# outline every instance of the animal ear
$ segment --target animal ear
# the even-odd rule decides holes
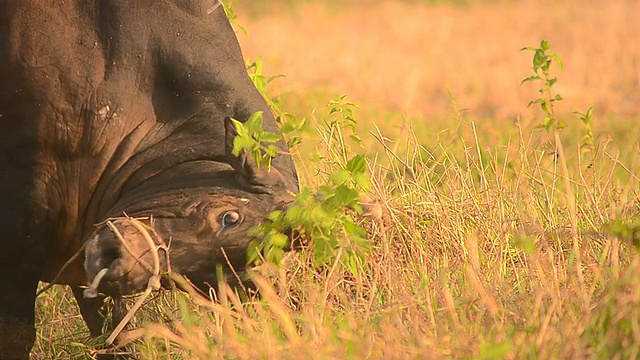
[[[258,168],[255,161],[251,155],[244,149],[237,155],[233,155],[234,142],[239,133],[230,117],[224,118],[225,134],[225,150],[228,162],[235,170],[238,178],[243,186],[257,190],[261,187],[270,187],[276,185],[284,185],[282,174],[272,166],[269,172],[265,167]]]

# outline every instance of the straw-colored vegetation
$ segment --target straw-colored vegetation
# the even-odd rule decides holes
[[[350,2],[308,1],[252,1],[233,4],[248,35],[238,32],[246,56],[252,59],[262,56],[268,75],[286,74],[267,87],[268,96],[277,97],[284,110],[315,125],[295,154],[303,184],[315,190],[353,154],[366,153],[371,184],[368,194],[368,216],[356,217],[371,239],[366,265],[348,272],[340,252],[333,264],[314,268],[310,250],[287,255],[281,267],[262,266],[254,276],[262,297],[243,301],[223,284],[219,284],[218,303],[179,292],[151,299],[137,317],[138,324],[146,323],[134,348],[139,358],[204,359],[450,358],[509,359],[534,358],[637,358],[640,350],[640,259],[632,246],[640,241],[640,42],[640,24],[635,20],[640,4],[634,1],[366,1]],[[95,351],[69,292],[56,286],[38,299],[39,334],[32,356],[37,359],[89,357]],[[540,82],[519,83],[531,74],[531,52],[519,52],[523,46],[538,46],[544,37],[564,62],[564,70],[554,64],[550,72],[559,79],[551,90],[565,98],[555,104],[554,114],[567,128],[547,131],[539,128],[546,114],[528,102],[539,97]],[[343,143],[335,135],[339,128],[345,138],[352,132],[345,125],[345,112],[330,112],[326,101],[342,94],[361,106],[352,112],[363,147],[350,139]],[[590,123],[593,137],[586,136],[588,128],[572,111],[584,113],[593,105],[595,110]]]

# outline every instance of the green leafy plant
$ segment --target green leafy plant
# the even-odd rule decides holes
[[[530,51],[534,52],[532,60],[532,68],[535,74],[522,80],[521,85],[530,82],[541,82],[540,88],[538,89],[539,97],[529,102],[528,106],[538,104],[540,108],[545,114],[543,121],[539,126],[550,132],[552,129],[559,130],[565,127],[564,123],[557,119],[554,106],[555,104],[563,99],[561,95],[553,92],[552,88],[557,82],[557,78],[551,74],[552,63],[556,63],[562,69],[563,63],[560,57],[551,51],[551,46],[547,40],[542,40],[539,47],[525,47],[520,51]],[[574,114],[580,119],[585,128],[585,134],[582,140],[582,148],[586,151],[594,151],[595,147],[593,130],[592,125],[593,112],[594,108],[590,107],[584,114],[575,110]]]
[[[546,40],[542,40],[539,47],[525,47],[520,51],[533,51],[534,53],[532,61],[533,75],[522,80],[521,84],[529,82],[542,82],[542,85],[538,91],[541,96],[529,102],[528,107],[537,104],[546,115],[541,126],[549,131],[553,128],[560,129],[564,127],[563,123],[557,120],[554,109],[554,103],[563,100],[561,95],[553,93],[552,88],[557,81],[556,77],[551,75],[551,67],[554,62],[561,68],[563,67],[563,62],[557,54],[551,52],[550,43]]]
[[[244,124],[236,119],[232,119],[238,135],[234,138],[232,154],[238,156],[243,150],[248,152],[255,161],[258,168],[264,167],[270,171],[272,161],[278,154],[278,149],[272,144],[282,140],[282,136],[276,133],[263,130],[263,113],[260,111],[252,114]]]
[[[223,7],[226,15],[230,22],[232,24],[237,27],[247,36],[248,32],[245,27],[240,24],[237,20],[238,17],[233,8],[233,2],[231,1],[221,1],[220,3]]]
[[[354,117],[354,110],[359,107],[354,103],[346,100],[346,96],[344,95],[329,101],[327,105],[330,109],[328,114],[335,115],[330,121],[326,122],[327,129],[331,137],[331,140],[339,142],[344,156],[349,151],[349,147],[345,144],[343,134],[344,130],[349,130],[349,135],[345,136],[351,139],[363,149],[362,139],[356,134],[356,121]]]
[[[366,232],[357,223],[351,213],[362,214],[363,210],[360,204],[360,193],[368,189],[369,182],[364,154],[357,154],[349,158],[343,163],[339,161],[334,163],[341,164],[329,174],[327,183],[320,185],[316,193],[306,186],[302,188],[293,205],[286,211],[275,211],[268,215],[267,221],[251,230],[250,234],[255,237],[248,251],[248,262],[265,261],[278,264],[282,259],[286,248],[290,246],[288,237],[284,234],[291,229],[297,229],[301,239],[309,239],[310,246],[314,263],[319,266],[335,263],[343,264],[353,274],[366,267],[364,259],[370,247]],[[239,134],[234,141],[233,153],[238,154],[243,150],[249,152],[259,165],[270,169],[271,160],[279,153],[272,143],[282,140],[283,136],[262,130],[262,113],[254,113],[246,123],[234,121]],[[344,142],[344,136],[359,142],[359,138],[353,132],[355,123],[352,110],[357,105],[345,101],[343,96],[329,102],[330,112],[334,117],[326,122],[326,126],[323,130],[327,135],[329,143],[336,142],[342,145],[329,147],[340,150],[339,158],[350,154]],[[306,123],[287,113],[288,121],[282,125],[282,132],[287,133],[295,133]]]
[[[528,50],[534,52],[532,63],[534,75],[524,79],[521,84],[528,82],[543,82],[538,92],[540,97],[529,102],[529,106],[537,104],[546,115],[541,126],[548,132],[552,132],[555,149],[554,163],[560,166],[570,221],[570,228],[572,236],[572,254],[574,258],[573,262],[575,273],[579,281],[579,285],[582,292],[587,292],[582,267],[582,255],[580,249],[578,230],[578,221],[576,197],[571,181],[572,177],[568,167],[563,144],[560,135],[560,130],[564,127],[563,123],[557,120],[554,108],[555,103],[562,100],[561,95],[553,93],[552,88],[557,81],[556,77],[551,75],[551,66],[555,61],[561,69],[563,64],[559,56],[551,51],[551,46],[547,40],[542,40],[539,48],[531,47],[526,47],[521,50]]]
[[[286,237],[283,233],[288,229],[297,229],[301,239],[309,239],[315,265],[320,266],[337,263],[341,263],[350,271],[355,274],[366,267],[365,257],[370,247],[366,232],[349,213],[348,208],[358,214],[362,214],[362,207],[360,203],[360,192],[368,188],[369,184],[364,155],[360,154],[350,159],[344,168],[337,170],[329,176],[329,181],[320,187],[317,193],[313,193],[307,186],[302,188],[294,203],[286,212],[276,211],[271,213],[268,221],[253,229],[250,234],[256,237],[249,250],[248,262],[258,261],[261,253],[267,262],[279,263],[284,253],[284,248],[289,245]]]
[[[278,75],[267,77],[263,72],[264,66],[262,58],[258,58],[252,62],[250,59],[247,59],[246,64],[247,71],[250,78],[258,90],[263,96],[267,102],[270,108],[277,114],[282,113],[282,109],[280,104],[275,100],[265,95],[267,85],[273,81],[278,78],[285,77],[282,75]]]
[[[298,229],[301,238],[311,239],[311,247],[315,264],[321,266],[331,263],[342,263],[354,274],[365,266],[364,258],[369,248],[366,233],[348,212],[353,211],[361,214],[360,193],[368,188],[369,184],[364,155],[360,154],[349,158],[351,152],[345,142],[346,137],[362,146],[361,138],[355,132],[356,121],[353,112],[357,105],[346,100],[344,95],[328,102],[330,120],[326,120],[322,132],[326,135],[325,139],[328,148],[339,151],[335,154],[339,168],[329,175],[327,183],[319,187],[317,193],[306,187],[302,188],[294,203],[286,212],[276,211],[268,215],[268,221],[251,230],[250,234],[255,237],[248,251],[248,262],[253,263],[262,259],[269,262],[278,264],[282,259],[285,250],[290,244],[285,232],[289,229]],[[281,140],[285,137],[262,129],[262,113],[254,113],[245,124],[234,120],[238,135],[234,141],[233,153],[237,155],[244,150],[250,153],[260,167],[270,168],[271,161],[278,155],[277,148],[271,144]],[[291,114],[283,112],[276,101],[268,99],[268,103],[276,114],[283,134],[287,135],[289,147],[295,147],[302,140],[298,134],[307,126],[306,118],[299,120]],[[263,74],[263,62],[259,59],[248,64],[249,75],[259,91],[264,95],[267,85],[277,77],[268,77]]]
[[[370,247],[365,230],[357,224],[350,212],[362,214],[363,210],[360,204],[360,193],[369,187],[369,178],[366,172],[366,163],[364,155],[360,154],[350,157],[351,151],[344,139],[349,138],[363,149],[362,142],[355,130],[356,122],[353,114],[358,105],[346,100],[346,96],[341,96],[328,102],[329,116],[321,130],[327,146],[337,160],[331,163],[338,166],[329,176],[326,184],[321,185],[316,194],[308,187],[302,188],[294,203],[286,212],[275,211],[268,215],[267,221],[251,230],[249,234],[255,237],[248,250],[247,261],[253,263],[263,260],[272,263],[279,264],[283,257],[286,248],[290,246],[288,236],[284,234],[291,229],[296,229],[302,239],[310,239],[313,260],[316,266],[322,266],[330,264],[341,264],[354,274],[366,267],[365,257]],[[272,144],[286,138],[289,146],[294,147],[300,143],[301,139],[300,133],[306,129],[307,122],[283,111],[277,101],[269,99],[265,94],[266,86],[279,76],[268,77],[263,74],[263,66],[262,59],[248,63],[247,69],[250,77],[276,115],[283,136],[263,130],[263,113],[259,112],[252,115],[245,124],[234,120],[238,135],[234,141],[233,155],[237,155],[244,150],[251,154],[258,166],[270,169],[271,162],[278,154],[278,149]]]
[[[585,134],[582,140],[582,146],[583,150],[588,151],[594,151],[595,149],[593,128],[592,127],[592,119],[594,107],[590,107],[585,113],[581,113],[577,111],[573,113],[581,120],[581,121],[585,127]]]
[[[284,76],[279,75],[268,77],[263,73],[263,62],[260,57],[254,61],[247,60],[247,65],[248,75],[258,90],[263,96],[276,118],[276,120],[280,125],[280,130],[285,136],[283,137],[287,142],[290,148],[298,145],[301,141],[300,133],[306,130],[308,125],[305,118],[299,119],[283,110],[280,103],[275,99],[266,96],[266,86],[276,79]]]

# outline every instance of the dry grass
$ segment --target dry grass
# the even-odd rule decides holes
[[[426,152],[417,145],[415,134],[409,131],[407,151],[400,153],[389,151],[380,154],[393,158],[386,167],[370,162],[374,184],[371,194],[381,207],[382,217],[361,219],[371,235],[374,250],[369,257],[370,271],[363,277],[344,272],[320,271],[309,266],[308,252],[290,256],[281,270],[262,268],[255,279],[263,297],[243,303],[223,283],[219,304],[201,300],[179,306],[181,311],[169,327],[153,325],[146,330],[147,339],[137,354],[144,358],[162,358],[169,354],[181,358],[295,359],[354,358],[438,359],[444,357],[467,358],[634,358],[640,350],[640,321],[638,317],[640,258],[602,228],[611,217],[638,214],[640,179],[632,177],[622,186],[613,184],[609,176],[619,165],[604,153],[594,159],[593,171],[571,175],[571,184],[579,207],[572,215],[562,180],[552,159],[544,156],[544,150],[530,145],[524,137],[508,146],[514,149],[498,155],[479,156],[472,147],[460,162],[441,144],[438,150]],[[572,216],[577,217],[575,239],[572,234]],[[317,165],[322,171],[330,167],[325,163]],[[631,172],[638,174],[637,164]]]
[[[255,277],[263,297],[243,302],[221,283],[218,303],[179,294],[154,298],[140,322],[163,318],[169,326],[149,325],[136,349],[138,358],[328,359],[361,358],[409,359],[470,358],[486,359],[557,358],[637,358],[640,347],[640,258],[626,243],[611,235],[606,225],[616,218],[629,219],[640,212],[640,132],[637,125],[640,66],[639,24],[633,18],[640,6],[632,1],[537,1],[472,2],[466,6],[425,6],[424,2],[376,1],[374,6],[329,6],[313,1],[255,16],[263,2],[235,4],[251,36],[239,35],[248,57],[263,56],[269,74],[287,74],[271,87],[287,110],[321,124],[332,116],[323,105],[326,99],[344,93],[363,107],[355,113],[359,131],[365,143],[373,185],[369,195],[376,201],[378,217],[361,218],[375,248],[369,255],[369,272],[364,276],[310,267],[308,251],[289,255],[282,269],[261,268]],[[525,105],[536,96],[534,86],[519,87],[521,79],[529,75],[530,54],[519,53],[520,48],[537,43],[546,37],[566,64],[555,89],[566,98],[557,109],[564,115],[596,105],[596,152],[584,152],[579,147],[584,128],[566,116],[568,127],[561,132],[566,158],[557,158],[553,138],[534,127],[541,121]],[[89,356],[95,347],[83,343],[85,334],[68,294],[56,289],[40,297],[40,335],[34,358]],[[296,158],[306,185],[316,188],[335,167],[334,150],[312,135]],[[318,162],[311,161],[309,153],[317,151],[325,157]],[[562,164],[568,167],[568,178],[562,174]]]

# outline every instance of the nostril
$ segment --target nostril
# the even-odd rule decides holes
[[[115,247],[111,247],[103,250],[101,258],[102,263],[102,267],[109,267],[117,260],[122,256],[120,249]]]
[[[88,286],[84,292],[84,298],[95,298],[98,294],[98,288],[103,280],[109,280],[110,281],[117,277],[116,264],[122,256],[120,249],[112,244],[105,246],[99,246],[105,244],[98,244],[98,246],[88,248],[87,258],[87,262],[85,262],[85,269],[89,278],[88,279]],[[88,261],[91,256],[92,253],[95,260],[88,262]],[[89,263],[95,264],[92,266],[88,266]]]

